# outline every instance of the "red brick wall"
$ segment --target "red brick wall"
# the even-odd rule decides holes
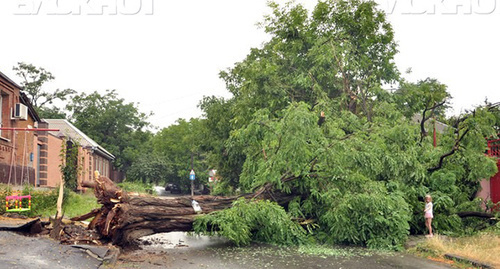
[[[35,175],[36,159],[31,157],[34,148],[35,136],[34,132],[2,130],[0,136],[0,182],[5,183],[9,183],[9,177],[11,184],[21,185],[28,182],[32,184],[35,182]],[[20,103],[19,99],[20,89],[2,77],[0,75],[0,93],[2,97],[1,109],[2,113],[1,118],[2,127],[26,128],[34,126],[34,121],[30,116],[27,120],[11,119],[12,109],[16,103]]]

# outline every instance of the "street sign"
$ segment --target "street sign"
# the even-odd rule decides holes
[[[194,170],[191,170],[189,177],[190,180],[195,180],[195,174]]]

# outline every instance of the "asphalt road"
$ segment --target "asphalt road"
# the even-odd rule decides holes
[[[65,269],[69,268],[80,269],[88,269],[99,268],[102,262],[90,256],[82,250],[66,245],[62,245],[58,242],[45,237],[30,237],[17,234],[13,232],[5,231],[0,231],[0,268],[19,269],[35,268],[40,269]]]
[[[222,239],[203,237],[190,237],[183,233],[159,234],[151,236],[144,241],[143,249],[121,253],[115,266],[101,266],[101,262],[81,249],[65,245],[44,237],[29,237],[6,231],[0,231],[0,269],[6,268],[13,269],[20,268],[55,269],[72,268],[76,269],[107,268],[175,268],[183,269],[212,268],[249,269],[274,268],[298,269],[311,268],[372,268],[376,269],[411,268],[417,269],[424,268],[434,269],[451,268],[447,265],[403,253],[387,252],[374,252],[361,248],[348,248],[336,250],[339,255],[310,255],[298,252],[295,248],[283,248],[272,246],[255,244],[245,247],[236,247]]]

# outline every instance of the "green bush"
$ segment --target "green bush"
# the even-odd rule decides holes
[[[40,216],[48,216],[55,213],[57,200],[58,196],[58,191],[54,189],[55,190],[43,191],[33,190],[32,187],[25,187],[21,193],[25,195],[31,194],[31,211],[19,212],[19,214],[24,215],[29,217]],[[12,194],[11,188],[5,185],[0,187],[0,199],[4,202],[6,197]],[[6,213],[4,205],[0,209],[0,214]],[[27,207],[27,201],[23,199],[23,207]]]
[[[39,216],[45,217],[57,214],[56,213],[57,207],[57,201],[59,194],[58,188],[47,191],[35,191],[31,192],[32,200],[32,210],[26,213],[29,217]]]

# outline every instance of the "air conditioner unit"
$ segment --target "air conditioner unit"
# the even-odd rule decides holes
[[[13,114],[13,118],[16,119],[23,120],[27,120],[28,116],[28,109],[26,105],[20,103],[16,103],[14,109]]]

